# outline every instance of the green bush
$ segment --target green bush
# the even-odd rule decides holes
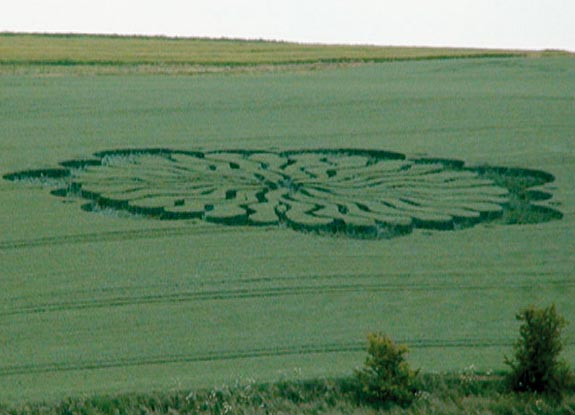
[[[505,363],[511,367],[511,371],[507,377],[508,384],[512,390],[520,392],[528,392],[543,393],[556,396],[561,396],[575,384],[573,374],[565,361],[558,358],[563,348],[563,342],[561,338],[561,332],[567,323],[565,319],[557,313],[554,303],[549,308],[540,309],[530,306],[516,315],[516,319],[523,322],[520,327],[520,337],[514,345],[514,359],[505,358]]]
[[[407,347],[403,345],[397,345],[386,335],[379,333],[369,333],[368,338],[368,356],[362,369],[356,371],[356,376],[360,385],[360,397],[369,402],[379,404],[394,403],[405,406],[413,401],[417,390],[416,385],[417,372],[410,369],[405,357],[408,351]]]

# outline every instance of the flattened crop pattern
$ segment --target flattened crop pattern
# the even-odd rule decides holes
[[[490,221],[512,224],[537,223],[562,218],[562,213],[540,203],[551,198],[551,193],[536,188],[555,180],[552,175],[542,171],[503,167],[469,167],[459,160],[432,158],[411,159],[400,153],[374,150],[354,149],[326,149],[282,151],[248,150],[189,151],[168,149],[131,149],[98,152],[90,159],[64,161],[58,168],[17,172],[5,175],[5,180],[38,182],[55,187],[51,194],[67,198],[76,197],[87,200],[82,209],[90,211],[109,210],[164,220],[196,219],[228,225],[274,226],[283,225],[298,231],[373,239],[409,234],[415,229],[455,230]]]

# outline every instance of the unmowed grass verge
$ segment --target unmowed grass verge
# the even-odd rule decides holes
[[[325,45],[255,40],[129,36],[55,34],[0,33],[0,74],[70,75],[119,74],[162,74],[173,75],[206,73],[302,70],[322,69],[366,63],[408,60],[417,60],[508,57],[533,57],[566,54],[560,51],[529,51],[482,49],[413,47],[387,47],[363,45]]]
[[[421,374],[419,381],[419,391],[414,402],[407,408],[391,404],[386,406],[375,406],[364,403],[359,397],[357,380],[353,377],[328,379],[296,380],[283,380],[272,383],[258,383],[252,380],[243,380],[231,385],[208,389],[142,394],[129,394],[73,398],[54,403],[34,404],[0,408],[0,413],[15,415],[61,415],[138,414],[315,414],[445,414],[575,414],[575,391],[571,391],[561,402],[535,394],[516,394],[506,391],[503,374],[479,373],[472,368],[468,368],[458,373],[436,374]]]

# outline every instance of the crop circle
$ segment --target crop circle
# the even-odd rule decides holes
[[[360,238],[386,238],[409,233],[416,229],[456,230],[489,221],[509,223],[533,223],[562,218],[562,213],[539,203],[552,197],[549,193],[534,188],[554,180],[553,176],[542,171],[500,167],[467,167],[463,161],[449,159],[411,158],[396,152],[356,149],[321,149],[284,151],[246,150],[190,151],[166,149],[130,149],[98,152],[90,159],[61,162],[59,168],[25,171],[4,175],[5,179],[16,181],[41,181],[55,187],[53,194],[65,197],[78,197],[87,200],[84,209],[93,211],[106,209],[165,220],[197,219],[228,225],[273,226],[282,224],[299,231],[334,234]]]

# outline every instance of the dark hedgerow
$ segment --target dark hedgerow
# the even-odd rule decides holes
[[[362,369],[356,371],[356,376],[359,382],[360,389],[359,393],[361,399],[376,405],[387,405],[391,403],[407,406],[414,400],[417,392],[416,383],[418,372],[411,370],[405,359],[408,349],[403,345],[397,345],[386,335],[379,333],[369,333],[368,338],[368,356]]]
[[[517,320],[522,321],[520,329],[520,337],[514,345],[514,359],[505,358],[505,363],[511,367],[511,371],[507,377],[509,387],[514,391],[520,392],[543,393],[560,398],[575,385],[575,379],[566,361],[560,359],[559,355],[563,348],[564,344],[561,338],[561,333],[567,323],[565,319],[557,313],[554,303],[549,307],[541,309],[530,306],[516,315]]]

